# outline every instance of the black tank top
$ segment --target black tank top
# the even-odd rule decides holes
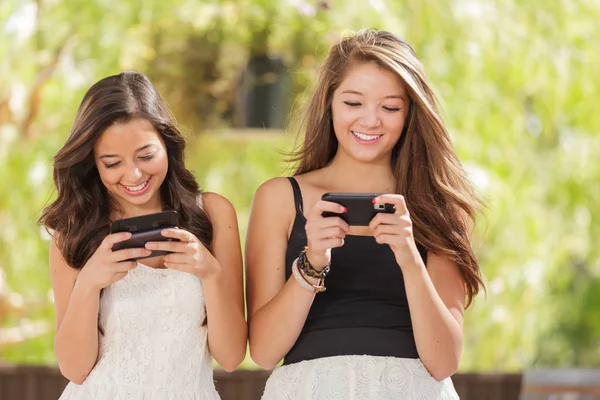
[[[332,261],[331,270],[325,281],[326,291],[316,295],[303,328],[296,342],[284,358],[284,365],[325,357],[345,355],[361,355],[384,356],[403,358],[418,358],[402,272],[397,264],[392,249],[386,244],[378,244],[372,236],[347,235],[343,247],[332,249]],[[292,275],[291,265],[307,242],[302,197],[298,182],[293,178],[289,178],[293,189],[296,208],[296,215],[288,243],[286,255],[286,279]],[[426,263],[426,251],[418,245],[420,253]]]

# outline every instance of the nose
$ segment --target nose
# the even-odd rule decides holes
[[[377,109],[369,108],[365,106],[359,120],[362,125],[367,128],[371,128],[375,127],[379,125],[381,121]]]
[[[140,182],[138,181],[142,178],[143,174],[139,167],[135,164],[134,164],[129,167],[127,171],[126,176],[127,181],[131,184],[136,184]]]

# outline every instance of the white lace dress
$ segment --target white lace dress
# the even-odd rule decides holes
[[[59,400],[219,400],[214,386],[212,360],[207,343],[207,328],[204,323],[206,315],[202,286],[199,279],[189,274],[174,270],[154,269],[139,263],[138,267],[129,272],[127,276],[104,290],[100,301],[100,322],[105,334],[100,338],[99,357],[98,362],[82,385],[69,383]]]
[[[420,360],[388,357],[364,356],[336,356],[300,362],[276,368],[268,379],[262,400],[411,400],[459,400],[450,378],[440,381],[435,380],[429,373]]]

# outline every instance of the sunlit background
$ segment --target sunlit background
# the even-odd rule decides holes
[[[243,241],[253,192],[265,179],[291,173],[280,152],[292,149],[294,138],[283,129],[292,106],[305,98],[304,94],[328,48],[344,31],[370,27],[391,30],[412,43],[441,99],[443,115],[465,167],[488,203],[475,235],[475,245],[488,288],[466,313],[464,350],[460,370],[517,372],[536,366],[599,366],[600,362],[600,116],[600,2],[596,0],[444,0],[426,1],[392,0],[280,0],[204,0],[86,0],[0,0],[0,364],[56,364],[53,348],[54,314],[48,266],[49,236],[36,224],[41,210],[53,196],[52,158],[67,137],[75,112],[87,88],[101,78],[130,68],[147,74],[167,99],[189,141],[187,161],[204,189],[228,196],[237,209]],[[242,367],[256,368],[248,358]]]

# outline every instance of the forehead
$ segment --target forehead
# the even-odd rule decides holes
[[[158,144],[162,143],[160,136],[154,127],[149,121],[142,119],[135,119],[125,122],[117,122],[108,127],[100,136],[96,142],[94,148],[97,153],[110,152],[116,154],[132,151],[134,151],[140,147],[149,144]]]
[[[381,97],[396,95],[400,95],[406,98],[406,92],[403,82],[396,73],[388,69],[378,65],[374,62],[362,62],[351,65],[345,75],[337,90],[339,93],[348,90],[357,91],[365,95],[373,94]]]

